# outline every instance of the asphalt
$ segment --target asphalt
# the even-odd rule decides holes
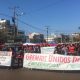
[[[62,71],[49,71],[41,70],[37,70],[25,69],[21,68],[19,69],[0,69],[0,80],[80,80],[80,71],[78,72],[79,71],[73,72],[74,71],[69,72],[68,70],[68,72]]]

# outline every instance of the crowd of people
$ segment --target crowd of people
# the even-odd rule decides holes
[[[62,43],[54,45],[47,44],[43,44],[39,45],[31,46],[28,45],[24,47],[24,52],[27,53],[25,52],[30,53],[41,53],[41,47],[47,47],[56,46],[54,51],[53,54],[57,54],[68,55],[80,56],[80,43],[63,43],[61,44]]]
[[[64,44],[58,44],[55,48],[54,54],[56,54],[57,52],[57,54],[70,55],[79,56],[80,54],[80,43],[66,43]]]
[[[0,45],[0,51],[7,51],[18,52],[23,51],[25,53],[41,53],[41,49],[39,48],[43,47],[52,46],[50,44],[44,43],[40,43],[42,44],[29,45],[7,45],[9,46],[4,45]]]
[[[43,44],[39,45],[41,44],[33,45],[25,45],[27,46],[20,45],[17,46],[17,45],[12,46],[14,45],[10,46],[0,45],[0,51],[12,51],[12,56],[11,67],[14,67],[17,61],[17,67],[22,67],[23,66],[23,62],[24,54],[26,53],[30,53],[34,54],[32,53],[41,54],[41,47],[50,47],[55,46],[55,47],[53,51],[54,51],[53,54],[57,54],[66,55],[79,56],[80,56],[80,43],[61,43],[63,44],[59,43],[61,44],[51,45],[47,44]]]
[[[24,53],[41,53],[40,46],[36,45],[34,46],[30,45],[26,45],[25,47],[24,45]]]
[[[40,45],[31,45],[21,46],[23,45],[19,46],[10,47],[4,46],[0,46],[0,51],[12,51],[13,55],[20,55],[18,54],[23,55],[25,53],[41,53],[41,47],[48,47],[52,45],[46,44],[42,44]],[[57,44],[54,51],[54,54],[58,54],[69,55],[74,55],[79,56],[80,54],[80,43],[65,43],[61,44],[62,43],[58,44]]]

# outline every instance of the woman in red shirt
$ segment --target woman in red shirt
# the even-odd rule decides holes
[[[75,55],[75,46],[73,44],[69,44],[71,45],[68,47],[68,54],[71,55]]]

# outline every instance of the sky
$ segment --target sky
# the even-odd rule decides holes
[[[16,21],[16,24],[18,24],[18,28],[26,32],[26,33],[37,32],[41,33],[46,34],[47,30],[46,28],[48,27],[48,30],[49,34],[54,33],[69,33],[80,32],[80,30],[77,28],[80,27],[80,0],[1,0],[0,3],[0,18],[7,19],[11,20],[11,16],[13,16],[13,9],[11,8],[18,7],[16,8],[16,12],[18,15],[18,21]]]

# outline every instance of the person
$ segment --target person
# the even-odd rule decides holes
[[[72,44],[70,44],[68,48],[68,54],[71,55],[75,55],[75,46]]]
[[[61,45],[57,45],[55,48],[54,54],[62,54],[62,52]]]
[[[79,43],[77,51],[77,55],[80,56],[80,45]]]
[[[12,51],[12,50],[11,46],[8,50],[8,51]]]
[[[2,49],[2,51],[7,51],[7,48],[4,46]]]
[[[62,53],[65,55],[69,54],[68,53],[68,49],[66,45],[63,45],[62,48]]]

